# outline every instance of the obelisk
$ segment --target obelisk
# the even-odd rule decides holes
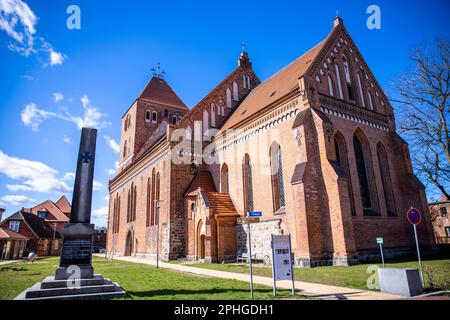
[[[90,224],[95,157],[97,129],[91,128],[83,128],[82,131],[78,157],[75,181],[70,219],[70,223],[66,223],[62,232],[63,240],[59,268],[56,269],[55,280],[76,279],[90,279],[94,277],[92,262],[92,256],[93,236],[95,232],[94,224]]]

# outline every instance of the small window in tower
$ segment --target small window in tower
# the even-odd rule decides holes
[[[164,112],[164,116],[167,118],[169,115],[169,113],[167,109],[165,109]]]
[[[145,121],[148,122],[151,120],[151,116],[150,111],[147,110],[145,114]]]
[[[441,207],[440,209],[440,213],[441,217],[447,217],[447,208],[445,207]]]
[[[174,126],[177,122],[177,118],[178,117],[174,116],[172,118],[172,124],[174,124]]]
[[[157,121],[157,113],[154,111],[153,110],[152,117],[152,122],[156,123]]]

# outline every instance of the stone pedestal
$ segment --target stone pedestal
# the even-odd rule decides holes
[[[93,236],[95,233],[94,225],[82,223],[67,223],[62,231],[63,241],[60,263],[60,267],[56,270],[55,277],[56,280],[65,280],[71,278],[89,279],[94,277],[92,262],[92,258]]]
[[[423,290],[420,278],[419,269],[389,268],[379,268],[378,271],[379,281],[381,292],[409,297],[416,296],[422,294]]]

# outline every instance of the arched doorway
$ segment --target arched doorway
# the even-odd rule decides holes
[[[124,255],[127,256],[131,256],[133,252],[133,238],[132,233],[133,232],[129,231],[126,238],[126,242],[125,251]]]
[[[200,237],[199,252],[199,258],[203,260],[204,258],[205,260],[205,236],[203,233]]]

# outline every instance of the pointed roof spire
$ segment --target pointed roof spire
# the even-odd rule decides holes
[[[343,19],[340,17],[339,12],[340,11],[336,10],[337,15],[334,19],[333,21],[334,25],[334,29],[335,28],[340,25],[341,25],[345,24],[343,23]]]
[[[246,50],[246,46],[248,46],[243,42],[241,43],[242,51],[238,60],[238,66],[251,69],[252,68],[252,64],[248,56],[248,54]]]

